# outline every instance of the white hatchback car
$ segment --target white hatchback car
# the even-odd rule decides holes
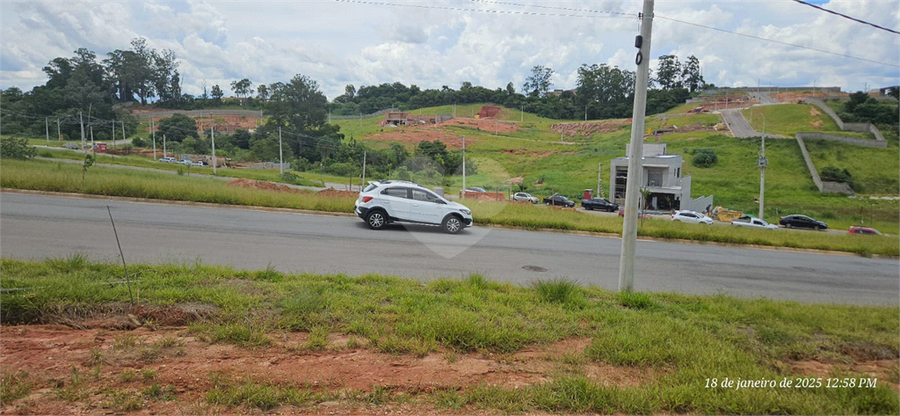
[[[676,211],[672,216],[672,220],[676,222],[681,222],[697,224],[704,224],[709,225],[713,224],[713,220],[709,217],[701,213],[695,211],[685,210],[680,211]]]
[[[355,213],[373,229],[381,229],[389,223],[394,222],[407,222],[441,226],[445,231],[451,234],[457,233],[466,227],[472,225],[472,217],[471,210],[461,204],[449,201],[429,190],[413,182],[386,180],[372,182],[360,193],[355,205]]]

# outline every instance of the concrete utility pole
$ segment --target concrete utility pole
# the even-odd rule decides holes
[[[157,157],[156,145],[155,136],[155,131],[154,126],[153,119],[151,116],[150,121],[150,126],[153,144],[153,148],[154,160],[158,160]]]
[[[126,138],[125,135],[124,121],[125,120],[121,121],[122,130],[122,134],[123,144],[125,139]],[[115,148],[115,144],[114,142],[114,146]]]
[[[764,122],[763,127],[762,140],[761,155],[758,160],[758,164],[761,170],[760,186],[759,207],[759,213],[758,217],[761,219],[764,219],[764,180],[765,170],[768,162],[765,156],[765,116],[761,113],[763,117]]]
[[[367,151],[364,151],[364,156],[362,174],[362,179],[361,190],[365,188],[366,183],[365,179],[366,175],[366,167]]]
[[[463,190],[462,195],[464,196],[465,195],[466,183],[466,163],[465,142],[465,136],[462,136],[462,143],[463,161],[462,165],[463,181],[463,186],[462,184]]]
[[[597,193],[597,197],[602,197],[601,190],[601,179],[602,167],[602,163],[598,163],[598,172]]]
[[[646,99],[648,86],[652,21],[654,4],[654,0],[644,0],[641,16],[641,33],[634,43],[639,50],[635,62],[637,66],[635,86],[635,96],[631,134],[630,149],[626,187],[624,220],[619,272],[619,291],[629,292],[633,290],[636,239],[638,220],[638,200],[640,196],[640,182],[642,175],[642,152],[644,121],[646,109]]]
[[[279,156],[280,162],[279,166],[280,170],[280,175],[284,176],[283,175],[283,156],[282,137],[281,126],[279,126]]]
[[[216,173],[217,166],[217,162],[215,152],[214,129],[214,120],[212,114],[213,113],[210,113],[211,123],[211,142],[212,150],[213,172],[214,176]]]
[[[62,140],[62,137],[60,129],[60,123],[58,117],[57,119],[57,135],[59,140]]]
[[[82,151],[85,144],[85,136],[83,118],[83,112],[80,111],[79,113],[81,132],[81,137]]]
[[[45,118],[45,122],[46,136],[47,145],[49,146],[49,122],[48,118]]]

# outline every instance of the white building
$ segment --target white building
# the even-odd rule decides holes
[[[643,148],[643,153],[640,183],[640,188],[651,192],[640,208],[667,211],[672,211],[682,209],[689,209],[703,212],[708,205],[712,205],[712,197],[699,198],[695,201],[691,197],[691,179],[690,175],[682,177],[682,168],[683,160],[681,155],[666,155],[666,143],[644,143]],[[610,177],[610,193],[613,202],[624,205],[628,172],[628,157],[619,157],[611,160]],[[630,155],[630,144],[625,152]]]

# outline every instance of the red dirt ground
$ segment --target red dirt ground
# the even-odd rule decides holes
[[[159,312],[157,324],[149,325],[133,315],[101,318],[59,325],[0,326],[0,366],[4,377],[19,375],[33,385],[27,397],[2,403],[0,414],[259,414],[261,409],[241,406],[236,408],[207,404],[207,393],[214,388],[216,378],[237,386],[247,383],[287,387],[306,386],[317,392],[340,393],[341,398],[302,407],[280,406],[263,412],[269,414],[436,414],[494,414],[489,410],[470,408],[455,410],[435,407],[428,400],[415,400],[416,395],[438,391],[463,392],[477,385],[493,385],[512,390],[549,381],[565,366],[563,356],[581,353],[590,343],[588,338],[571,339],[544,346],[533,346],[509,355],[439,352],[420,357],[380,353],[365,345],[365,341],[338,334],[329,334],[327,347],[320,351],[304,349],[309,334],[297,332],[269,334],[272,344],[262,348],[243,348],[228,344],[211,343],[193,335],[183,326],[165,327],[164,322],[179,322],[179,316]],[[806,361],[784,363],[797,374],[826,378],[836,370],[860,371],[898,388],[891,375],[896,373],[897,360],[877,360],[845,365]],[[665,373],[657,370],[593,363],[579,364],[584,374],[596,383],[629,387],[651,382]],[[368,394],[376,389],[385,389],[391,394],[405,394],[413,398],[398,404],[376,405],[350,397]],[[157,400],[144,396],[137,409],[122,410],[122,397],[138,397],[156,383],[172,396],[169,400]],[[153,313],[142,313],[140,319],[145,319]],[[77,389],[72,388],[77,373]]]
[[[246,179],[235,179],[230,181],[226,184],[227,186],[270,190],[295,193],[303,193],[306,191],[291,188],[285,185],[281,185],[271,182]]]
[[[581,352],[589,343],[588,339],[567,340],[545,347],[530,347],[514,354],[500,356],[479,354],[432,353],[423,357],[384,354],[362,346],[349,347],[350,337],[334,334],[328,336],[328,348],[321,351],[303,350],[308,335],[304,333],[271,334],[273,345],[255,349],[205,342],[190,334],[185,327],[138,327],[132,330],[121,330],[122,320],[107,319],[81,323],[82,330],[60,325],[3,326],[0,359],[4,377],[25,371],[34,388],[27,397],[3,404],[0,414],[93,414],[117,412],[114,392],[139,392],[155,384],[168,388],[175,397],[172,401],[143,400],[140,410],[124,412],[130,414],[235,414],[258,413],[259,409],[245,408],[229,409],[206,404],[206,393],[214,387],[213,374],[236,385],[246,382],[284,386],[311,386],[314,391],[329,392],[365,393],[377,388],[387,388],[393,393],[415,394],[439,389],[458,391],[480,384],[517,388],[547,381],[559,370],[561,354]],[[420,401],[378,407],[358,400],[339,400],[298,408],[283,406],[265,412],[271,414],[453,414],[458,413]],[[584,372],[598,383],[632,386],[651,381],[657,373],[636,368],[589,364]],[[72,385],[75,372],[84,391],[83,398],[72,401],[63,400],[58,391]],[[167,339],[176,339],[177,346],[159,349],[157,355],[146,352]],[[490,414],[481,409],[465,409],[465,414]],[[122,375],[130,373],[136,375],[128,381]],[[129,338],[135,345],[122,347]]]
[[[490,119],[456,118],[433,125],[421,126],[384,127],[381,132],[368,136],[366,140],[375,140],[415,144],[424,141],[430,141],[439,140],[446,144],[449,149],[458,150],[462,148],[462,138],[460,134],[452,134],[440,128],[448,126],[466,127],[479,130],[485,133],[510,133],[520,130],[519,125],[506,121],[498,121]],[[465,141],[470,144],[479,140],[468,136]]]

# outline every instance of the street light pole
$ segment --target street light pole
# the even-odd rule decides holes
[[[635,85],[635,93],[628,168],[627,175],[622,243],[619,272],[619,291],[630,293],[633,289],[636,239],[638,219],[638,200],[640,196],[640,182],[642,175],[642,156],[643,134],[647,92],[649,80],[649,66],[654,0],[644,0],[642,13],[640,15],[641,23],[640,36],[636,38],[635,45],[639,50],[636,56],[635,62],[637,66]]]
[[[758,164],[760,168],[760,185],[759,208],[758,218],[763,219],[764,211],[764,190],[765,170],[768,162],[765,156],[765,116],[761,112],[764,122],[763,127],[762,138],[761,155],[758,160]]]
[[[464,196],[465,195],[466,183],[466,162],[465,141],[465,136],[462,136],[462,141],[463,161],[462,165],[463,181],[463,191],[462,195]]]
[[[214,129],[214,120],[212,114],[213,113],[210,113],[211,123],[211,144],[212,150],[213,172],[214,176],[216,173],[217,166],[217,162],[215,152]]]

